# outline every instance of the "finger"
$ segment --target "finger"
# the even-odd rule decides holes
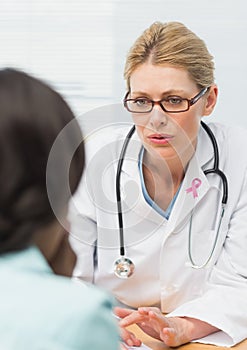
[[[147,307],[139,307],[138,310],[139,313],[143,315],[148,315],[149,311],[149,308]]]
[[[133,310],[125,308],[117,307],[115,307],[114,310],[114,314],[121,318],[123,318],[129,315],[133,312]]]
[[[166,327],[168,328],[163,328],[161,332],[160,333],[160,338],[166,345],[174,347],[175,346],[180,345],[180,343],[178,343],[177,338],[178,338],[176,332],[174,328],[170,328]]]
[[[122,327],[124,327],[137,323],[145,322],[148,318],[147,318],[148,316],[140,314],[138,311],[133,311],[132,313],[125,317],[121,320],[120,319],[119,325]]]
[[[162,322],[164,328],[165,327],[169,327],[170,325],[167,319],[162,313],[158,313],[153,311],[150,311],[149,314],[150,319],[155,320],[159,322]]]
[[[140,313],[147,313],[151,311],[152,311],[158,314],[162,314],[159,308],[155,307],[139,307],[138,310]]]
[[[132,346],[140,346],[142,342],[138,339],[136,337],[133,333],[129,331],[124,328],[120,328],[120,334],[121,338],[127,345]]]

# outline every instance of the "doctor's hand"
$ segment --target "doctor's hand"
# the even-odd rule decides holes
[[[124,345],[126,344],[131,347],[133,346],[137,347],[141,346],[142,343],[141,340],[137,339],[133,333],[123,327],[120,326],[119,329],[121,341],[121,350],[125,350],[129,349]],[[120,308],[115,308],[114,310],[114,314],[118,317],[117,318],[121,320],[121,316],[120,318],[115,311],[116,309],[119,310],[125,310]],[[128,310],[130,314],[131,311],[132,310]]]
[[[122,319],[119,323],[120,327],[126,327],[132,324],[136,324],[146,333],[152,337],[163,341],[167,346],[174,347],[184,344],[194,339],[202,337],[219,330],[205,322],[193,318],[183,317],[165,317],[158,308],[152,307],[141,307],[136,311],[120,308],[115,308],[116,315]]]
[[[160,340],[159,331],[158,329],[157,331],[153,325],[144,324],[144,318],[147,322],[147,315],[144,315],[142,311],[143,308],[139,308],[137,311],[129,309],[117,307],[116,306],[114,310],[115,314],[122,320],[118,323],[120,327],[126,327],[133,324],[137,324],[143,331],[152,337]],[[153,308],[149,307],[148,309],[153,310],[159,312],[161,311],[157,308]]]

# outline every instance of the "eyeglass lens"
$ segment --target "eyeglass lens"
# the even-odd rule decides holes
[[[155,103],[156,102],[154,102],[148,99],[133,99],[126,100],[126,106],[129,111],[135,113],[144,113],[151,112]],[[173,97],[175,98],[171,98],[157,102],[156,103],[162,105],[163,109],[168,112],[175,112],[184,111],[188,109],[189,105],[189,101],[185,99],[178,98]]]

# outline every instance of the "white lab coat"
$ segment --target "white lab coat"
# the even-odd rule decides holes
[[[221,331],[203,338],[198,341],[225,346],[232,346],[247,337],[247,158],[247,132],[239,128],[227,127],[217,124],[209,124],[216,138],[219,149],[219,166],[228,179],[228,201],[223,218],[217,243],[213,256],[207,268],[199,269],[192,268],[188,256],[188,238],[190,218],[193,212],[192,229],[192,256],[196,264],[202,264],[208,258],[214,243],[220,215],[222,194],[222,183],[218,175],[204,175],[203,170],[212,168],[214,155],[211,141],[202,127],[199,134],[196,152],[189,164],[177,198],[168,221],[148,204],[143,197],[138,168],[138,160],[141,144],[136,133],[132,137],[127,150],[121,173],[121,190],[123,211],[125,247],[126,254],[135,264],[135,273],[128,279],[119,279],[113,272],[115,260],[119,258],[119,238],[115,186],[116,168],[124,138],[131,125],[108,127],[92,134],[86,142],[87,170],[70,206],[71,233],[71,242],[78,256],[75,276],[96,284],[112,292],[120,302],[132,307],[156,305],[171,316],[186,316],[196,318],[218,327]],[[200,179],[201,183],[196,189],[197,197],[189,189],[196,178]]]

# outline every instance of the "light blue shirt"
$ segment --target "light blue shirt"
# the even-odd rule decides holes
[[[32,247],[24,251],[0,256],[0,270],[1,290],[0,313],[1,317],[0,328],[0,350],[96,350],[101,349],[114,350],[118,349],[118,338],[117,327],[112,316],[112,305],[108,295],[92,286],[88,287],[75,283],[71,279],[54,274],[41,253],[37,248]]]
[[[146,188],[144,180],[142,164],[143,164],[144,147],[142,147],[139,156],[138,164],[140,176],[142,190],[144,198],[148,204],[162,216],[166,218],[168,220],[169,218],[173,207],[179,192],[180,186],[179,188],[171,201],[168,207],[165,211],[158,206],[152,199],[149,195]]]

